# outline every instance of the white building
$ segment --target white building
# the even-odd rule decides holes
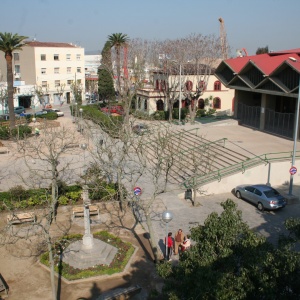
[[[60,104],[63,100],[70,104],[74,99],[72,87],[76,84],[82,95],[82,99],[84,99],[85,87],[85,76],[84,49],[75,45],[66,43],[41,42],[37,41],[26,42],[26,45],[20,50],[14,51],[13,56],[14,86],[17,87],[18,81],[22,81],[27,85],[34,85],[33,93],[25,97],[18,97],[18,100],[14,103],[16,107],[20,105],[27,108],[35,104],[30,101],[35,97],[34,91],[39,88],[42,89],[44,96],[41,104]],[[3,81],[7,81],[6,76],[6,63],[4,56],[0,56],[0,67]]]
[[[201,80],[201,75],[185,75],[181,77],[181,89],[188,88],[191,93],[196,92],[196,87],[200,85],[205,85],[205,89],[198,102],[198,108],[201,109],[207,108],[205,105],[205,99],[210,98],[208,106],[213,109],[216,109],[216,113],[220,115],[222,114],[231,116],[233,114],[234,90],[225,87],[213,73],[208,78],[207,83]],[[149,115],[157,111],[168,110],[168,105],[166,102],[166,92],[164,87],[168,84],[169,87],[173,87],[172,97],[179,100],[174,104],[174,108],[179,107],[179,102],[180,90],[179,85],[180,79],[180,75],[166,75],[158,72],[154,72],[152,82],[154,83],[151,85],[147,84],[144,88],[137,90],[137,110],[142,111],[149,114]],[[186,102],[183,91],[181,97],[181,106],[183,109],[186,105]]]

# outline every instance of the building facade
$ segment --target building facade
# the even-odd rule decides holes
[[[24,82],[25,85],[34,86],[33,93],[25,98],[20,98],[15,102],[15,106],[21,105],[27,108],[33,105],[32,100],[36,95],[39,89],[43,97],[38,97],[41,105],[50,104],[58,105],[64,102],[71,103],[74,99],[74,86],[83,99],[85,91],[85,76],[84,49],[75,45],[66,43],[59,43],[32,41],[26,42],[24,47],[20,50],[14,51],[13,56],[14,86],[17,87],[19,82]],[[3,55],[0,58],[0,65],[2,81],[6,81],[6,62]]]
[[[251,56],[247,56],[232,58],[221,62],[215,73],[218,79],[227,87],[235,90],[235,104],[234,117],[240,120],[241,123],[259,130],[285,137],[292,138],[294,135],[296,123],[296,117],[299,112],[297,109],[297,99],[299,95],[300,61],[300,48],[298,49],[286,50],[277,52],[273,52]]]
[[[199,75],[187,75],[181,76],[181,80],[179,74],[173,75],[163,75],[158,73],[154,73],[152,79],[153,85],[147,84],[144,88],[137,91],[137,102],[136,106],[138,110],[149,114],[149,115],[157,111],[168,110],[168,105],[165,90],[165,86],[173,87],[172,98],[177,99],[173,107],[179,107],[180,87],[180,82],[181,82],[181,90],[188,89],[191,94],[196,93],[198,87],[202,85],[203,91],[198,102],[198,109],[205,109],[205,99],[209,98],[208,103],[209,108],[216,109],[217,114],[231,116],[233,113],[234,90],[228,88],[223,84],[219,80],[214,74],[207,76],[207,78],[204,82]],[[185,108],[187,100],[182,91],[181,96],[181,107]]]

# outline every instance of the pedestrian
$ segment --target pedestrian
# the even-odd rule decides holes
[[[190,235],[188,234],[184,240],[182,244],[181,242],[181,252],[183,252],[189,249],[191,245]]]
[[[179,252],[179,246],[184,242],[184,238],[185,236],[182,230],[183,229],[179,229],[175,235],[175,240],[174,255],[177,255]]]
[[[167,241],[165,241],[165,244],[167,244],[167,248],[166,259],[169,261],[173,260],[171,258],[173,250],[173,241],[172,234],[170,231],[168,234]]]
[[[39,128],[36,127],[35,130],[35,136],[39,136],[40,135],[40,131]]]

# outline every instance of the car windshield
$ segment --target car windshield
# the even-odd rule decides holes
[[[279,192],[274,189],[269,189],[271,190],[264,191],[264,195],[265,194],[267,198],[271,198],[275,196],[278,196],[279,194]]]

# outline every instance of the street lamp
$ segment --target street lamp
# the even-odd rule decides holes
[[[180,71],[179,82],[180,80],[179,85],[180,90],[179,93],[179,124],[181,124],[181,96],[182,98],[181,89],[182,91],[181,84],[181,75],[182,71],[181,67],[181,63],[179,64],[180,68]]]
[[[300,74],[299,77],[299,81],[298,94],[296,110],[295,115],[296,113],[296,121],[295,119],[294,135],[293,150],[291,166],[293,167],[295,163],[296,150],[298,133],[299,117],[300,99]],[[291,174],[290,177],[289,193],[290,197],[292,195],[293,185],[293,176],[295,176]],[[290,57],[290,60],[294,61],[298,61],[294,58]]]
[[[78,112],[78,106],[77,108],[78,103],[76,101],[75,104],[75,115],[74,113],[75,117],[75,122],[77,122]]]
[[[86,168],[85,157],[85,151],[87,148],[87,144],[86,143],[82,143],[80,146],[83,151],[84,149],[84,168]],[[86,185],[86,176],[84,177],[85,183]]]
[[[82,135],[83,128],[82,119],[82,117],[83,109],[81,108],[79,109],[80,115],[80,119],[79,130]]]
[[[162,219],[166,224],[166,238],[165,243],[166,247],[165,248],[165,260],[167,260],[168,243],[168,224],[171,220],[172,222],[173,217],[173,213],[170,211],[167,210],[162,213]]]

